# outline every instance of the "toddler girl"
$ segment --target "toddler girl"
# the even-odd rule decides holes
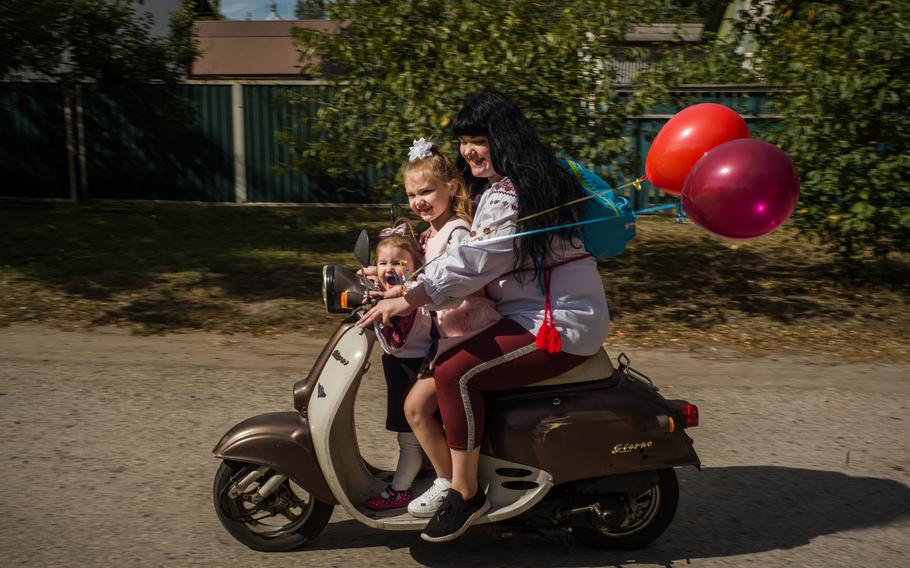
[[[384,352],[382,359],[383,369],[387,387],[387,412],[386,429],[397,433],[399,456],[395,473],[389,485],[380,494],[366,501],[366,507],[377,510],[405,507],[412,499],[411,486],[423,463],[423,456],[417,439],[411,430],[404,415],[404,401],[422,366],[432,344],[430,314],[425,308],[421,308],[389,325],[375,324],[376,335]],[[405,221],[380,232],[380,240],[377,246],[376,276],[381,289],[386,292],[403,283],[409,275],[422,265],[422,256],[417,240]]]

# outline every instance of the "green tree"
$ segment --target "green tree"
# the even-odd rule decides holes
[[[881,257],[893,251],[907,251],[910,244],[910,118],[910,2],[885,0],[849,0],[818,2],[777,0],[757,4],[752,10],[741,12],[731,41],[702,46],[700,55],[662,67],[662,73],[651,75],[649,86],[656,88],[684,82],[747,82],[762,83],[787,89],[773,98],[768,109],[781,115],[778,125],[765,133],[767,138],[789,153],[801,178],[801,197],[793,220],[802,233],[825,243],[848,260],[871,253]],[[743,56],[744,46],[754,51],[748,60]]]
[[[759,47],[755,55],[756,70],[771,84],[794,86],[792,93],[779,101],[782,119],[773,140],[793,158],[801,178],[802,195],[796,219],[798,227],[832,245],[849,258],[871,251],[881,257],[891,251],[909,251],[910,235],[910,112],[910,2],[881,0],[843,0],[836,2],[801,2],[789,0],[776,2],[769,13],[754,11],[745,20]]]
[[[617,161],[628,145],[621,132],[625,113],[612,86],[613,68],[608,62],[622,45],[628,27],[650,21],[652,2],[624,0],[602,1],[572,0],[505,0],[498,2],[465,2],[430,0],[409,0],[392,3],[376,0],[341,0],[327,4],[331,20],[345,23],[341,32],[296,31],[305,60],[318,55],[325,64],[314,71],[330,79],[334,86],[319,104],[315,118],[306,124],[311,135],[303,141],[286,132],[281,137],[299,152],[304,161],[316,161],[331,175],[362,170],[375,163],[384,172],[393,172],[403,159],[412,139],[431,135],[450,151],[454,150],[447,126],[468,93],[484,88],[496,88],[517,100],[548,143],[578,160],[592,159],[601,164]],[[391,188],[392,173],[387,174],[380,185],[385,189]]]
[[[326,4],[325,0],[297,0],[295,7],[295,18],[300,19],[325,19],[327,15]]]
[[[37,74],[64,82],[92,79],[104,84],[121,84],[153,80],[172,81],[178,80],[195,55],[191,31],[195,2],[187,0],[172,19],[174,34],[169,38],[157,38],[150,33],[151,21],[145,17],[137,17],[131,0],[6,0],[0,4],[0,77],[9,78],[24,74]]]

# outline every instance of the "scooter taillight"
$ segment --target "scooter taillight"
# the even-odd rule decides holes
[[[697,406],[683,400],[671,400],[670,402],[676,410],[678,417],[682,422],[683,428],[698,426],[699,422],[699,415]]]

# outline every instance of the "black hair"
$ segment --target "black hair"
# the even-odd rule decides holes
[[[483,136],[487,138],[493,167],[497,174],[508,177],[516,190],[518,201],[518,218],[559,206],[582,196],[582,191],[573,175],[558,163],[554,151],[542,142],[519,108],[502,94],[494,90],[487,90],[470,95],[452,123],[454,136]],[[519,237],[515,262],[515,269],[530,268],[534,279],[540,280],[551,256],[553,240],[557,235],[569,239],[578,228],[568,228],[560,230]],[[562,207],[519,223],[518,232],[571,223],[582,219],[584,203]],[[460,154],[457,162],[473,194],[480,193],[487,182],[472,176],[469,165]],[[516,275],[521,279],[522,271]]]

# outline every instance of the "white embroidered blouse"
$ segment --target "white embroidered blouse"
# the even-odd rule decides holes
[[[513,270],[516,243],[511,238],[487,242],[481,239],[448,248],[446,255],[428,265],[421,279],[434,304],[444,305],[485,287],[487,295],[496,302],[496,309],[504,317],[514,320],[534,335],[538,332],[544,317],[545,295],[538,282],[525,273],[521,282],[516,274],[508,274]],[[599,350],[608,333],[609,317],[603,285],[594,258],[588,257],[552,268],[551,301],[556,327],[562,339],[562,351],[581,356],[593,355]],[[517,195],[509,179],[503,178],[486,189],[481,196],[471,229],[470,236],[487,235],[493,238],[514,234],[518,210]],[[558,239],[552,243],[556,252],[549,265],[586,253],[581,243]]]

